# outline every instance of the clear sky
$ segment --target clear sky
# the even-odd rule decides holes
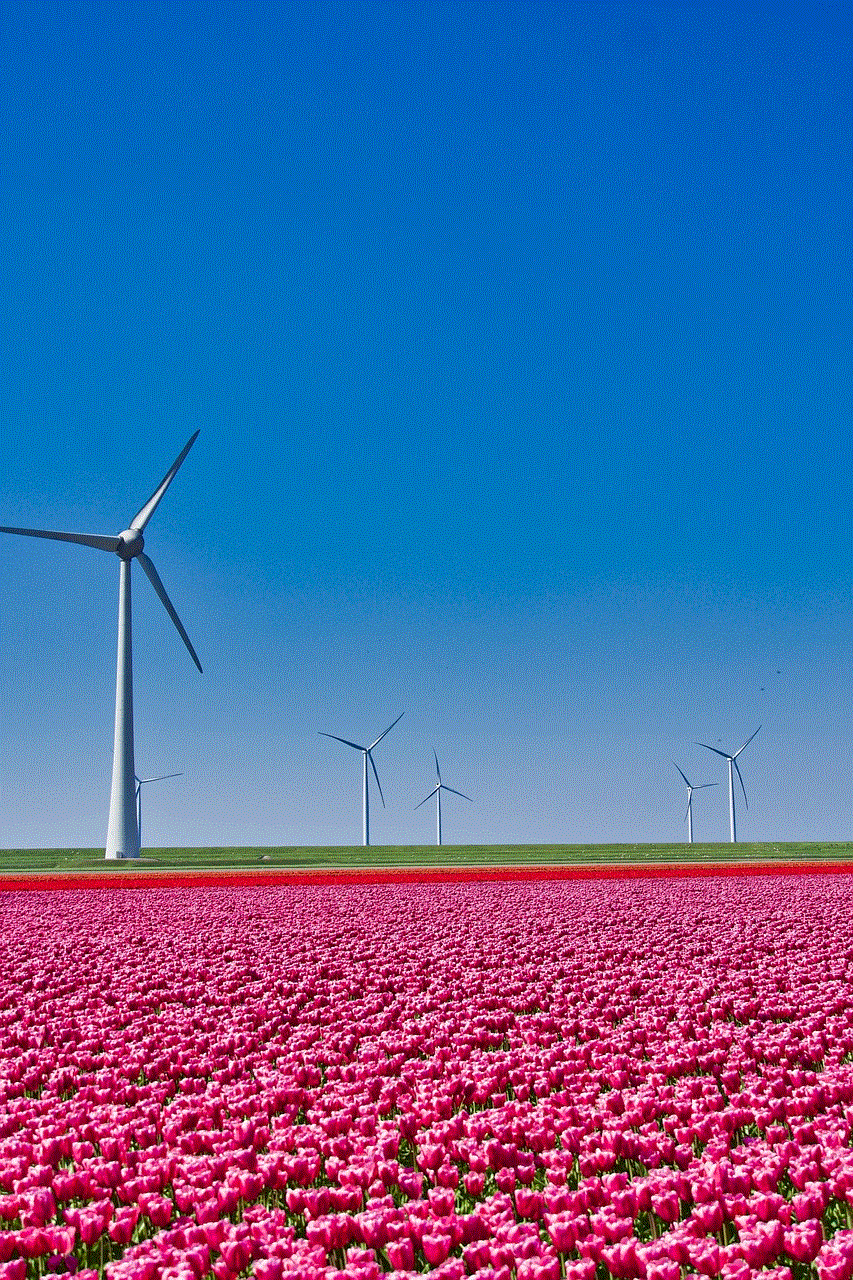
[[[361,837],[360,757],[319,730],[366,743],[406,712],[375,753],[388,809],[373,800],[372,842],[418,844],[434,838],[433,804],[413,808],[433,787],[435,746],[446,782],[475,800],[445,799],[445,843],[645,842],[685,840],[686,791],[672,760],[696,783],[719,782],[693,800],[696,840],[728,838],[725,764],[695,741],[736,749],[761,724],[741,763],[750,803],[737,823],[742,840],[851,839],[851,21],[847,3],[454,2],[310,3],[6,0],[0,11],[4,356],[0,437],[0,523],[114,534],[126,526],[196,428],[202,432],[146,532],[146,545],[205,668],[200,676],[138,566],[133,570],[137,772],[185,776],[145,788],[143,842],[150,845],[359,844]],[[81,547],[1,535],[0,549],[0,844],[6,847],[104,845],[112,754],[118,566],[115,556]]]

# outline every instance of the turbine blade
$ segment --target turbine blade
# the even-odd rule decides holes
[[[733,756],[732,761],[739,778],[744,796],[745,803],[748,810],[748,802],[742,777],[735,758]]]
[[[376,746],[399,721],[402,717],[404,713],[403,711],[397,718],[377,739],[372,742],[367,750],[370,751]]]
[[[708,784],[700,784],[692,788],[693,790],[700,789],[705,789],[709,787],[714,787],[720,784],[716,783],[712,783]]]
[[[183,773],[175,773],[167,775],[162,775],[155,777],[141,779],[137,777],[136,780],[139,785],[143,784],[176,777],[179,776],[183,776]]]
[[[754,738],[760,730],[761,726],[755,732],[743,745],[738,751],[734,754],[733,759],[737,757]]]
[[[430,792],[428,796],[423,799],[419,804],[415,806],[415,810],[432,798],[438,788],[436,787]]]
[[[0,532],[1,532],[75,543],[92,547],[103,550],[115,552],[119,545],[119,539],[115,537],[66,532],[8,527],[2,526]]]
[[[728,760],[733,758],[729,754],[707,744],[697,742],[696,746],[697,745],[701,745],[714,752],[719,755]]]
[[[155,491],[134,518],[129,527],[134,530],[143,531],[182,463],[199,433],[198,429],[187,443]]]
[[[369,749],[367,751],[367,755],[370,761],[382,801],[384,808],[385,806],[384,797],[373,757]]]
[[[364,751],[367,749],[360,745],[334,735],[329,734],[322,731],[318,731],[321,736],[326,736],[333,739],[350,746],[359,751]]]
[[[686,777],[683,772],[677,764],[674,761],[672,762],[682,777],[688,787],[692,786],[691,785]]]
[[[688,803],[684,821],[686,821],[690,813],[691,809],[692,796],[688,799]]]
[[[434,754],[436,767],[437,779],[439,786],[441,783],[441,779],[439,766],[437,756],[434,748]]]
[[[473,803],[470,797],[454,789],[449,787],[444,784],[441,784],[441,789],[447,790]]]
[[[140,552],[136,557],[146,575],[151,583],[178,631],[199,671],[202,672],[201,664],[185,630],[168,596],[156,570],[151,560],[144,552]]]

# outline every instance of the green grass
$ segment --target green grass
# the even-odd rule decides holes
[[[93,871],[121,876],[131,870],[310,869],[322,869],[503,866],[514,865],[549,865],[762,862],[853,862],[853,842],[793,843],[594,845],[444,846],[441,850],[433,846],[320,847],[167,848],[144,850],[140,861],[105,862],[103,849],[52,849],[0,850],[0,874],[28,872]]]

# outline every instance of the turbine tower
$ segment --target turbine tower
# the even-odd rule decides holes
[[[441,846],[442,842],[441,819],[441,791],[446,790],[472,802],[471,798],[442,783],[437,756],[434,748],[437,780],[434,789],[414,808],[417,809],[427,802],[434,794],[436,798],[436,815],[437,837],[436,842],[437,846]]]
[[[142,846],[141,834],[142,830],[141,807],[141,787],[145,784],[184,775],[181,773],[173,773],[173,774],[141,779],[137,776],[135,777],[136,787],[136,806],[138,838],[140,850]]]
[[[198,657],[170,600],[154,565],[144,552],[144,530],[198,435],[197,430],[187,443],[155,491],[122,533],[114,536],[7,527],[0,527],[3,532],[75,543],[115,553],[120,561],[115,725],[112,783],[105,858],[109,860],[139,858],[139,834],[135,782],[132,689],[132,641],[131,562],[137,559],[178,631],[196,666],[202,670]]]
[[[688,780],[678,765],[673,763],[682,777],[688,789],[688,803],[686,817],[688,824],[689,845],[693,843],[692,810],[692,794],[695,789],[703,789],[718,785],[717,783],[692,785]]]
[[[705,743],[696,743],[701,745],[721,756],[728,761],[728,780],[730,827],[730,843],[736,843],[736,830],[733,778],[733,766],[738,775],[744,796],[745,803],[748,810],[748,803],[741,773],[737,764],[737,758],[745,748],[754,738],[760,730],[761,725],[755,732],[734,754],[729,754]]]
[[[373,771],[384,808],[384,798],[372,754],[373,749],[399,721],[404,713],[401,713],[394,722],[367,747],[319,730],[320,736],[326,736],[351,747],[363,753],[363,844],[366,848],[369,844],[369,799],[368,776],[368,758]]]

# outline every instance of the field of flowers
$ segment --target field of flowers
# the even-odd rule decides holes
[[[482,1280],[689,1280],[693,1277],[850,1280],[853,1269],[853,876],[817,875],[729,879],[203,888],[92,889],[0,894],[0,1280],[76,1275],[82,1280],[335,1279],[421,1273]]]

